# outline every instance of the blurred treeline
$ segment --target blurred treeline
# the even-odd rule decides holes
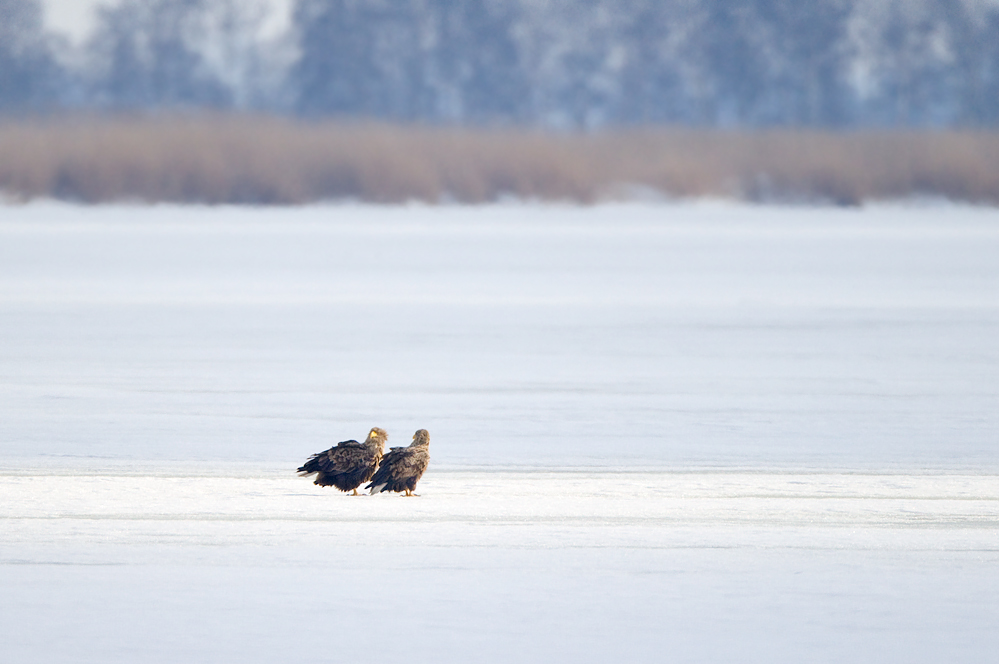
[[[81,44],[45,31],[39,0],[0,0],[0,195],[15,200],[48,197],[87,202],[123,200],[278,204],[349,198],[372,201],[490,201],[504,198],[588,201],[653,194],[856,204],[867,200],[927,195],[999,205],[999,0],[294,0],[289,28],[268,31],[269,0],[122,0],[99,8],[95,31]]]
[[[200,109],[251,111],[314,117],[351,117],[431,124],[514,125],[565,129],[665,123],[711,127],[985,127],[999,125],[999,3],[981,0],[295,0],[290,28],[283,34],[265,35],[262,28],[272,7],[264,0],[125,0],[100,8],[94,33],[78,46],[45,31],[39,0],[0,0],[0,111],[9,115],[72,110],[117,111]]]

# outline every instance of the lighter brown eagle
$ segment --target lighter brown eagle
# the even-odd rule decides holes
[[[384,457],[379,467],[365,488],[370,490],[370,495],[386,491],[405,492],[405,496],[413,496],[416,485],[427,468],[430,459],[429,450],[429,434],[427,430],[421,428],[413,435],[413,441],[409,446],[392,448]]]

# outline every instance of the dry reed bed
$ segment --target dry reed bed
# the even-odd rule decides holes
[[[0,125],[0,192],[17,201],[45,197],[92,203],[129,200],[154,202],[291,204],[346,198],[373,202],[438,201],[485,202],[508,196],[530,199],[589,202],[630,195],[642,187],[677,197],[721,196],[755,200],[826,202],[844,204],[912,196],[937,196],[978,203],[999,204],[999,133],[866,131],[841,133],[791,130],[752,132],[667,129],[637,129],[588,134],[555,134],[518,130],[475,130],[325,122],[309,123],[277,118],[237,116],[194,116],[147,118],[67,118],[42,121],[9,121]]]

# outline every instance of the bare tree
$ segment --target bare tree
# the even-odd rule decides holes
[[[254,93],[253,84],[260,68],[256,38],[264,13],[264,4],[258,0],[124,0],[118,4],[100,8],[97,31],[88,46],[94,64],[92,72],[96,100],[100,105],[122,108],[204,107],[228,108],[249,106]]]
[[[40,0],[0,0],[0,113],[22,113],[42,110],[54,106],[60,99],[59,89],[63,73],[53,57],[49,35],[44,30]]]

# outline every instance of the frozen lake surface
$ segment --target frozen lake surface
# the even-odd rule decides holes
[[[278,469],[242,468],[220,476],[178,468],[76,467],[55,469],[30,466],[0,476],[4,542],[0,571],[5,612],[0,632],[7,662],[230,662],[323,661],[508,662],[512,661],[993,662],[999,649],[999,527],[999,486],[994,475],[722,472],[482,471],[441,470],[427,474],[419,498],[347,496],[324,490]]]
[[[0,655],[4,662],[259,662],[385,658],[419,662],[510,661],[983,662],[999,653],[999,264],[999,211],[956,207],[822,210],[711,205],[570,207],[213,209],[36,205],[0,208]],[[416,428],[430,429],[432,463],[416,498],[341,496],[292,475],[308,455],[377,425],[390,431],[390,444],[406,444]]]

